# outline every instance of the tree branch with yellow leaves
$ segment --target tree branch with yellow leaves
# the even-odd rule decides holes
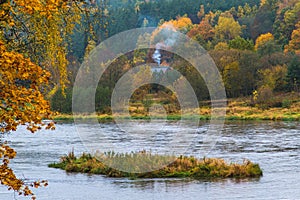
[[[50,81],[64,89],[67,79],[67,42],[66,38],[71,34],[76,24],[80,22],[81,14],[78,6],[81,0],[16,0],[10,1],[4,0],[0,0],[0,126],[0,133],[8,132],[17,130],[19,125],[25,125],[29,131],[33,133],[44,127],[47,129],[55,129],[54,122],[45,122],[44,119],[52,119],[52,114],[49,103],[44,97],[46,88]],[[31,196],[32,200],[36,198],[31,189],[43,186],[47,186],[47,181],[27,182],[17,177],[9,166],[10,160],[16,157],[16,151],[4,143],[0,144],[0,158],[2,161],[0,164],[0,180],[1,184],[6,185],[9,190],[15,190],[19,195]],[[50,70],[56,79],[51,78]]]

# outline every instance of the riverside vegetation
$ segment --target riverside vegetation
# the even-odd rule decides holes
[[[109,177],[145,178],[192,178],[199,179],[222,178],[256,178],[261,177],[263,173],[259,165],[246,160],[241,164],[233,163],[226,163],[223,159],[215,158],[207,158],[199,159],[192,157],[180,156],[176,158],[171,156],[154,155],[143,151],[143,152],[123,154],[118,154],[111,152],[105,153],[106,159],[103,163],[91,155],[83,153],[80,157],[76,157],[73,152],[72,152],[67,155],[62,157],[59,163],[55,163],[49,164],[49,167],[62,169],[68,172],[76,172],[105,175]],[[112,162],[117,162],[122,164],[122,166],[126,165],[130,169],[135,169],[135,171],[140,171],[143,173],[126,172],[110,167],[116,164]],[[156,165],[161,163],[162,168],[151,171],[146,171],[151,169],[151,165],[155,163]],[[143,162],[142,169],[137,169],[137,162]],[[169,164],[164,166],[165,161],[171,159],[174,161]]]
[[[232,99],[228,99],[225,120],[271,120],[278,121],[276,120],[289,121],[300,121],[300,95],[296,93],[294,94],[276,95],[275,97],[266,101],[261,100],[256,102],[251,98],[248,97]],[[187,113],[189,115],[181,116],[175,108],[172,112],[167,113],[167,116],[158,112],[152,112],[150,117],[149,111],[147,113],[147,108],[141,103],[136,103],[131,105],[129,109],[131,116],[124,116],[124,118],[139,119],[145,120],[152,119],[164,119],[171,120],[190,119],[194,119],[197,117],[201,120],[209,120],[211,117],[211,110],[209,101],[204,101],[199,103],[200,107],[199,109],[192,109]],[[100,121],[112,121],[113,117],[109,111],[108,114],[104,113],[100,113],[96,115],[85,115],[83,114],[79,115],[63,114],[59,113],[53,118],[57,121],[72,121],[76,118],[81,120],[93,118],[96,118]],[[161,104],[166,110],[170,110],[171,104]]]

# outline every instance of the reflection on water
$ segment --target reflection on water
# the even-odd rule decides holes
[[[177,188],[181,188],[183,189],[188,187],[192,184],[206,184],[215,183],[225,185],[230,183],[231,184],[239,184],[253,182],[257,182],[261,179],[260,178],[256,178],[236,179],[209,179],[205,180],[183,179],[179,179],[176,178],[172,179],[152,179],[130,180],[125,179],[127,180],[122,179],[118,180],[113,180],[113,182],[112,183],[120,188],[134,188],[142,190],[150,190],[150,191],[154,189],[156,185],[162,185],[166,192]]]
[[[250,179],[246,180],[232,179],[210,180],[172,179],[139,179],[135,180],[107,178],[99,175],[69,174],[57,169],[48,168],[46,164],[59,161],[59,157],[74,149],[76,155],[87,150],[80,139],[73,124],[58,124],[55,131],[41,131],[35,134],[28,133],[22,126],[16,133],[4,135],[2,139],[6,140],[19,152],[12,164],[17,174],[30,180],[45,179],[49,181],[49,187],[35,190],[39,199],[77,200],[86,199],[110,199],[114,200],[119,199],[125,200],[140,199],[146,200],[155,199],[167,200],[196,199],[300,199],[300,126],[299,122],[232,122],[224,125],[224,130],[213,149],[209,153],[208,157],[220,157],[232,162],[242,162],[244,158],[260,163],[265,175],[259,179]],[[134,137],[128,137],[122,132],[118,132],[116,127],[112,123],[100,125],[107,132],[113,144],[117,144],[125,148],[134,141]],[[153,136],[149,137],[148,144],[155,146],[151,141],[158,141],[157,148],[163,148],[160,146],[167,142],[173,136],[162,131]],[[4,187],[0,187],[0,200],[14,199],[14,194]],[[93,143],[95,139],[91,133],[90,137],[82,138]],[[86,132],[96,128],[85,124]],[[208,125],[204,123],[199,129],[206,130]],[[195,144],[194,149],[201,148]],[[23,197],[19,197],[16,199],[29,199]],[[155,126],[160,126],[159,121]]]

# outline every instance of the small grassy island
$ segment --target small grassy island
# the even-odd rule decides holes
[[[106,175],[108,177],[147,178],[192,178],[199,179],[222,178],[258,178],[263,175],[262,171],[258,164],[253,163],[246,159],[242,164],[232,163],[226,163],[223,159],[215,158],[208,158],[198,159],[191,157],[180,156],[174,159],[172,163],[157,170],[139,173],[123,172],[123,171],[107,166],[114,166],[113,162],[118,162],[119,164],[126,165],[135,169],[137,168],[136,162],[145,162],[142,166],[148,168],[147,164],[163,162],[171,157],[159,155],[153,155],[149,153],[139,152],[140,153],[120,154],[109,153],[105,155],[114,159],[107,165],[105,164],[89,154],[84,153],[78,158],[74,156],[74,153],[69,153],[69,155],[62,157],[59,163],[55,163],[49,164],[49,167],[62,169],[68,172],[75,172]],[[141,171],[138,168],[137,171]]]

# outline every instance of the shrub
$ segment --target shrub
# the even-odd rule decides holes
[[[51,110],[62,113],[71,113],[72,111],[72,90],[71,88],[67,88],[65,91],[65,96],[64,96],[61,88],[59,88],[54,94],[50,100]]]
[[[290,108],[292,103],[289,99],[284,99],[282,102],[282,108]]]

